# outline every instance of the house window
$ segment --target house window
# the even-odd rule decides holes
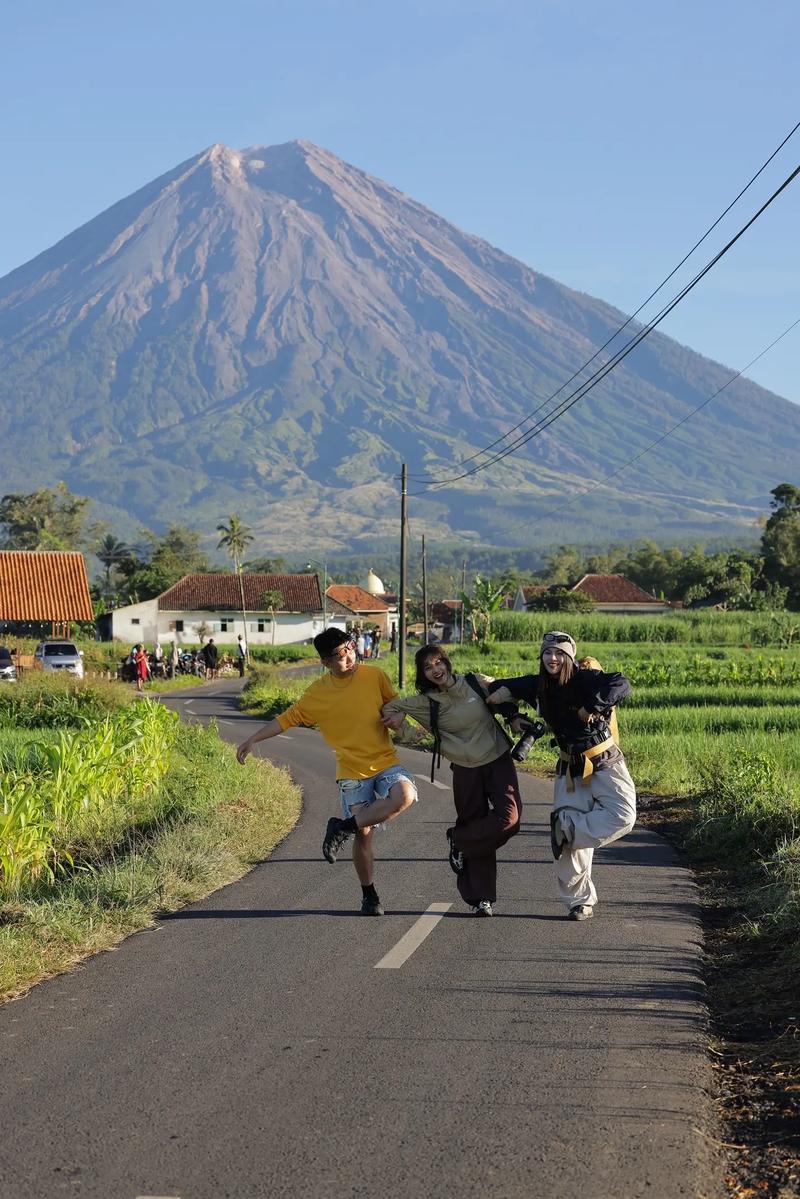
[[[230,629],[231,622],[227,620],[221,620],[219,630],[222,633],[227,633]]]
[[[175,632],[184,632],[184,620],[177,620],[174,622]]]
[[[131,618],[131,624],[134,625],[140,625],[140,618]]]
[[[257,632],[262,633],[266,631],[266,622],[263,620],[259,620],[257,623]]]

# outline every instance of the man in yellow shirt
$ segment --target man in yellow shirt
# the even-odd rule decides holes
[[[329,818],[322,848],[324,858],[332,863],[350,835],[354,835],[353,861],[362,889],[362,915],[384,915],[374,883],[373,826],[392,820],[418,799],[415,784],[400,764],[387,730],[381,722],[382,706],[397,695],[383,670],[358,663],[355,644],[347,633],[331,627],[314,638],[314,645],[328,673],[310,685],[299,701],[260,728],[237,748],[237,758],[242,764],[254,745],[296,726],[318,726],[326,742],[335,750],[337,779],[343,816]]]

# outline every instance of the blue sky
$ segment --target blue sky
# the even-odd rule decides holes
[[[662,6],[616,0],[309,0],[140,0],[136,5],[94,0],[42,0],[6,9],[0,54],[0,102],[4,116],[4,184],[0,191],[0,275],[11,270],[130,192],[216,141],[237,147],[308,138],[399,187],[448,219],[566,284],[632,311],[670,270],[800,118],[800,7],[795,0],[674,0]],[[710,357],[739,369],[800,315],[800,179],[664,324],[663,331]],[[701,266],[800,162],[800,131],[693,264]],[[751,378],[799,402],[800,329],[749,371]]]

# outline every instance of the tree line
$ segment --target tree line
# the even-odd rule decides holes
[[[547,589],[533,604],[559,611],[582,602],[570,589],[585,573],[620,573],[656,597],[691,605],[704,601],[733,609],[762,610],[800,607],[800,487],[782,482],[771,491],[771,511],[763,526],[758,547],[708,550],[703,545],[666,547],[651,540],[591,553],[565,544],[546,554],[540,570],[521,570],[514,567],[514,551],[509,550],[504,569],[492,579],[490,571],[473,569],[466,578],[451,557],[429,571],[428,591],[432,598],[459,598],[467,582],[481,593],[484,608],[495,590],[507,596],[521,584],[541,584]],[[213,564],[203,547],[203,533],[173,523],[162,535],[143,528],[132,544],[119,539],[105,522],[90,521],[90,499],[72,494],[63,482],[54,487],[4,495],[0,501],[0,542],[5,549],[38,550],[83,550],[94,554],[103,569],[92,585],[98,611],[151,598],[168,589],[184,575],[225,569]],[[244,558],[254,536],[235,513],[217,527],[218,546],[232,558],[235,570],[281,574],[289,568],[281,556]],[[330,563],[330,581],[353,580],[345,560]],[[391,563],[387,561],[386,587],[396,590]],[[520,550],[529,559],[532,550]]]

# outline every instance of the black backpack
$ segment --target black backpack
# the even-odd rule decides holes
[[[430,781],[434,781],[435,770],[441,765],[441,738],[438,725],[439,713],[439,705],[433,698],[429,697],[430,721],[430,729],[433,739],[431,772]],[[466,682],[486,705],[486,696],[474,672],[468,672],[464,676]],[[494,722],[510,748],[513,742],[497,719],[496,715],[487,703],[487,708],[491,712]]]

